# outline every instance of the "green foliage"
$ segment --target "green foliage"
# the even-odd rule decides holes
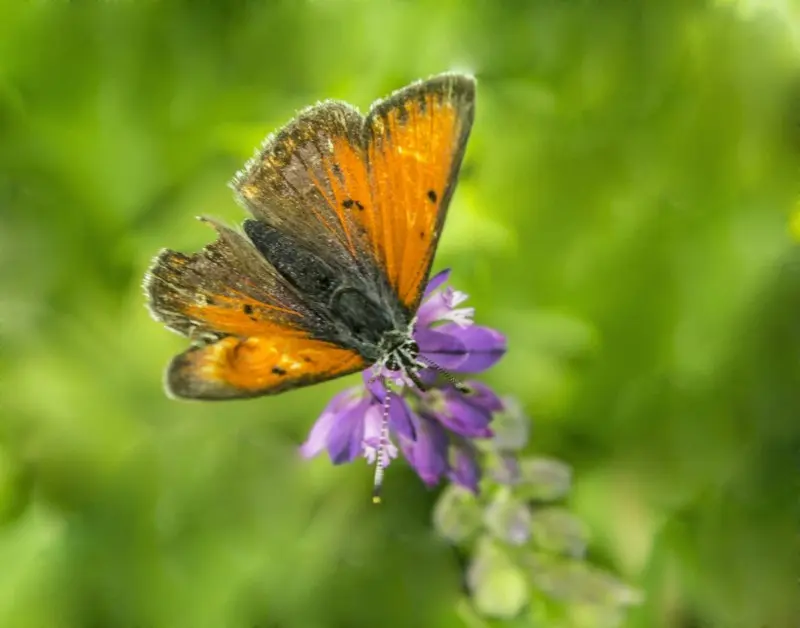
[[[366,108],[372,100],[415,79],[452,68],[469,68],[479,76],[478,117],[435,267],[453,267],[453,284],[472,295],[478,321],[507,332],[511,351],[487,379],[502,393],[515,396],[534,419],[527,451],[566,460],[574,471],[570,508],[590,531],[592,562],[617,572],[645,595],[626,625],[645,628],[789,626],[800,616],[800,499],[800,256],[790,238],[789,215],[800,193],[796,16],[781,15],[769,2],[746,14],[738,2],[485,2],[315,0],[290,2],[0,2],[0,415],[0,625],[12,628],[221,628],[473,625],[458,601],[461,570],[455,552],[431,530],[433,495],[401,464],[389,469],[382,508],[371,507],[367,465],[333,468],[326,459],[300,463],[295,448],[340,381],[263,400],[221,404],[180,403],[163,397],[162,366],[186,343],[150,320],[139,285],[151,257],[163,246],[193,252],[212,237],[192,216],[205,213],[233,222],[243,219],[225,184],[267,133],[316,100],[335,96]],[[519,603],[519,578],[501,576],[504,603]],[[579,611],[562,625],[586,625]]]

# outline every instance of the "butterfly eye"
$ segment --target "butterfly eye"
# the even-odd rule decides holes
[[[393,354],[387,358],[386,363],[386,369],[393,371],[400,371],[400,365],[396,356]]]

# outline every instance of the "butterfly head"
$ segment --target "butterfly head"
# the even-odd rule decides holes
[[[425,365],[419,362],[419,347],[412,334],[413,324],[406,330],[393,330],[386,333],[381,341],[380,350],[382,357],[380,364],[390,371],[415,373]]]
[[[459,391],[466,394],[470,392],[469,387],[459,381],[448,371],[426,356],[422,355],[418,344],[414,338],[413,333],[416,323],[416,318],[409,326],[407,330],[393,330],[385,333],[379,346],[379,351],[382,358],[375,363],[375,375],[373,380],[379,379],[384,370],[405,375],[419,391],[424,392],[429,388],[418,375],[424,369],[432,369],[442,376]]]

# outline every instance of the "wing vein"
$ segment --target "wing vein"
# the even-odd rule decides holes
[[[335,239],[339,240],[334,230],[314,206],[314,205],[308,202],[307,206],[319,221]],[[288,180],[283,171],[279,171],[279,175],[290,188],[291,188],[298,198],[303,198],[299,190]],[[305,164],[301,158],[297,156],[299,161],[305,166]]]

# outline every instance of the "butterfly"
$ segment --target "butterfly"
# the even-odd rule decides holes
[[[171,360],[165,372],[165,389],[171,397],[206,400],[242,399],[274,394],[344,376],[371,366],[405,374],[418,384],[418,370],[432,365],[420,362],[419,349],[412,337],[417,313],[455,187],[474,117],[475,79],[466,75],[447,73],[409,85],[374,103],[365,116],[345,102],[329,100],[306,109],[269,138],[230,183],[237,199],[250,215],[237,230],[209,218],[199,218],[217,231],[217,240],[191,256],[168,249],[158,253],[145,277],[144,288],[152,316],[168,328],[191,339],[191,346]]]

